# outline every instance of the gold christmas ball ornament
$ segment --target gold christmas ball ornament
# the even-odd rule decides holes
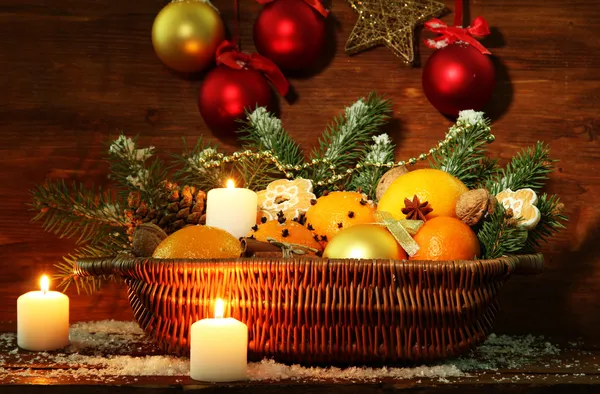
[[[208,1],[188,0],[171,2],[163,8],[155,18],[152,29],[152,40],[155,52],[162,62],[170,68],[180,72],[199,72],[207,68],[214,60],[217,47],[224,39],[224,26],[220,14]]]
[[[327,245],[323,254],[323,258],[358,259],[394,259],[399,260],[406,259],[407,255],[390,232],[383,226],[375,224],[359,224],[344,229],[332,238]]]

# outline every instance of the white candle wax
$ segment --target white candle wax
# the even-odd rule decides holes
[[[48,291],[48,279],[45,275],[41,281],[42,291],[32,291],[22,295],[17,300],[17,338],[18,346],[24,349],[36,351],[43,351],[60,349],[66,347],[69,343],[69,298],[60,292]]]
[[[191,329],[190,377],[195,380],[210,382],[227,382],[245,380],[247,365],[247,355],[248,329],[246,325],[234,318],[222,318],[222,301],[218,299],[216,309],[216,318],[203,319],[192,324]]]
[[[239,188],[235,188],[232,180],[229,180],[226,188],[219,188],[210,190],[207,195],[206,225],[223,229],[237,238],[244,237],[250,232],[252,227],[256,224],[257,210],[257,194],[249,189]]]

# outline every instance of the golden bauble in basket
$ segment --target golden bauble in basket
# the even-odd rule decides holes
[[[161,242],[155,250],[152,257],[160,259],[178,258],[193,259],[230,258],[238,258],[242,253],[242,248],[239,240],[224,230],[214,227],[198,225],[183,228],[170,235]]]
[[[378,259],[394,259],[399,260],[406,259],[407,255],[390,232],[383,226],[375,224],[359,224],[342,230],[330,240],[323,254],[323,258]]]
[[[214,7],[202,1],[185,0],[187,1],[172,2],[165,6],[155,18],[152,29],[152,41],[156,54],[165,65],[174,70],[187,73],[204,71],[214,60],[217,47],[224,39],[224,26],[220,15]]]
[[[397,177],[384,193],[378,204],[378,210],[390,212],[397,219],[406,219],[401,211],[405,206],[404,199],[412,200],[416,194],[420,202],[428,202],[433,211],[427,214],[427,219],[442,216],[447,216],[456,217],[455,209],[458,198],[469,189],[457,178],[444,171],[435,169],[420,169],[406,173],[401,176]]]

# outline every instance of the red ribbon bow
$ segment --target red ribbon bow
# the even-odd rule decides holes
[[[318,12],[324,17],[328,16],[329,12],[322,4],[319,0],[302,0]],[[277,0],[257,0],[257,2],[263,5],[266,4],[270,3]]]
[[[436,43],[442,41],[447,45],[459,41],[465,42],[473,46],[483,54],[490,54],[492,53],[473,37],[483,37],[490,34],[488,23],[483,17],[476,17],[471,26],[465,27],[467,28],[449,26],[439,19],[435,18],[430,20],[425,23],[425,27],[429,30],[435,33],[441,34],[441,36],[431,39],[426,40],[426,45],[431,48],[437,48],[441,47]]]
[[[289,88],[289,84],[287,80],[275,63],[263,56],[256,53],[249,54],[238,51],[237,46],[226,40],[221,43],[216,52],[216,61],[218,65],[223,64],[233,69],[243,69],[250,68],[260,72],[273,84],[281,96],[285,96],[288,92]]]

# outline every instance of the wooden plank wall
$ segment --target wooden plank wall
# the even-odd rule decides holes
[[[193,141],[201,134],[214,141],[197,111],[196,98],[199,80],[186,80],[169,71],[156,58],[150,40],[151,21],[166,1],[71,0],[3,0],[0,4],[0,186],[0,320],[15,320],[17,296],[36,287],[40,272],[50,272],[52,264],[73,247],[72,243],[42,232],[39,224],[29,223],[33,213],[27,211],[28,190],[48,177],[106,185],[107,164],[103,160],[105,140],[120,128],[130,135],[140,134],[142,144],[152,144],[165,153],[180,152],[182,135]],[[561,194],[570,218],[568,229],[543,249],[547,257],[547,271],[539,277],[514,277],[504,290],[497,332],[545,334],[565,339],[583,337],[595,343],[600,319],[600,154],[598,135],[600,128],[600,9],[595,0],[472,0],[471,16],[484,15],[493,27],[493,36],[485,41],[494,54],[499,78],[493,103],[488,109],[497,139],[490,150],[504,161],[521,147],[542,139],[550,143],[560,164],[547,190]],[[346,2],[337,0],[332,5],[334,28],[330,66],[311,78],[291,78],[299,99],[292,105],[281,102],[283,123],[292,135],[308,150],[324,127],[344,106],[375,89],[393,99],[396,118],[388,130],[399,144],[398,156],[411,156],[424,150],[443,137],[450,122],[428,103],[421,90],[421,68],[406,68],[388,49],[379,48],[349,58],[342,49],[357,17]],[[111,284],[95,296],[78,296],[70,291],[72,320],[131,319],[123,287]],[[241,7],[242,48],[253,50],[251,28],[260,6],[251,0],[243,0]],[[232,1],[215,1],[229,27],[233,18]],[[423,64],[432,52],[420,42],[420,58]],[[450,23],[453,15],[443,18]]]

